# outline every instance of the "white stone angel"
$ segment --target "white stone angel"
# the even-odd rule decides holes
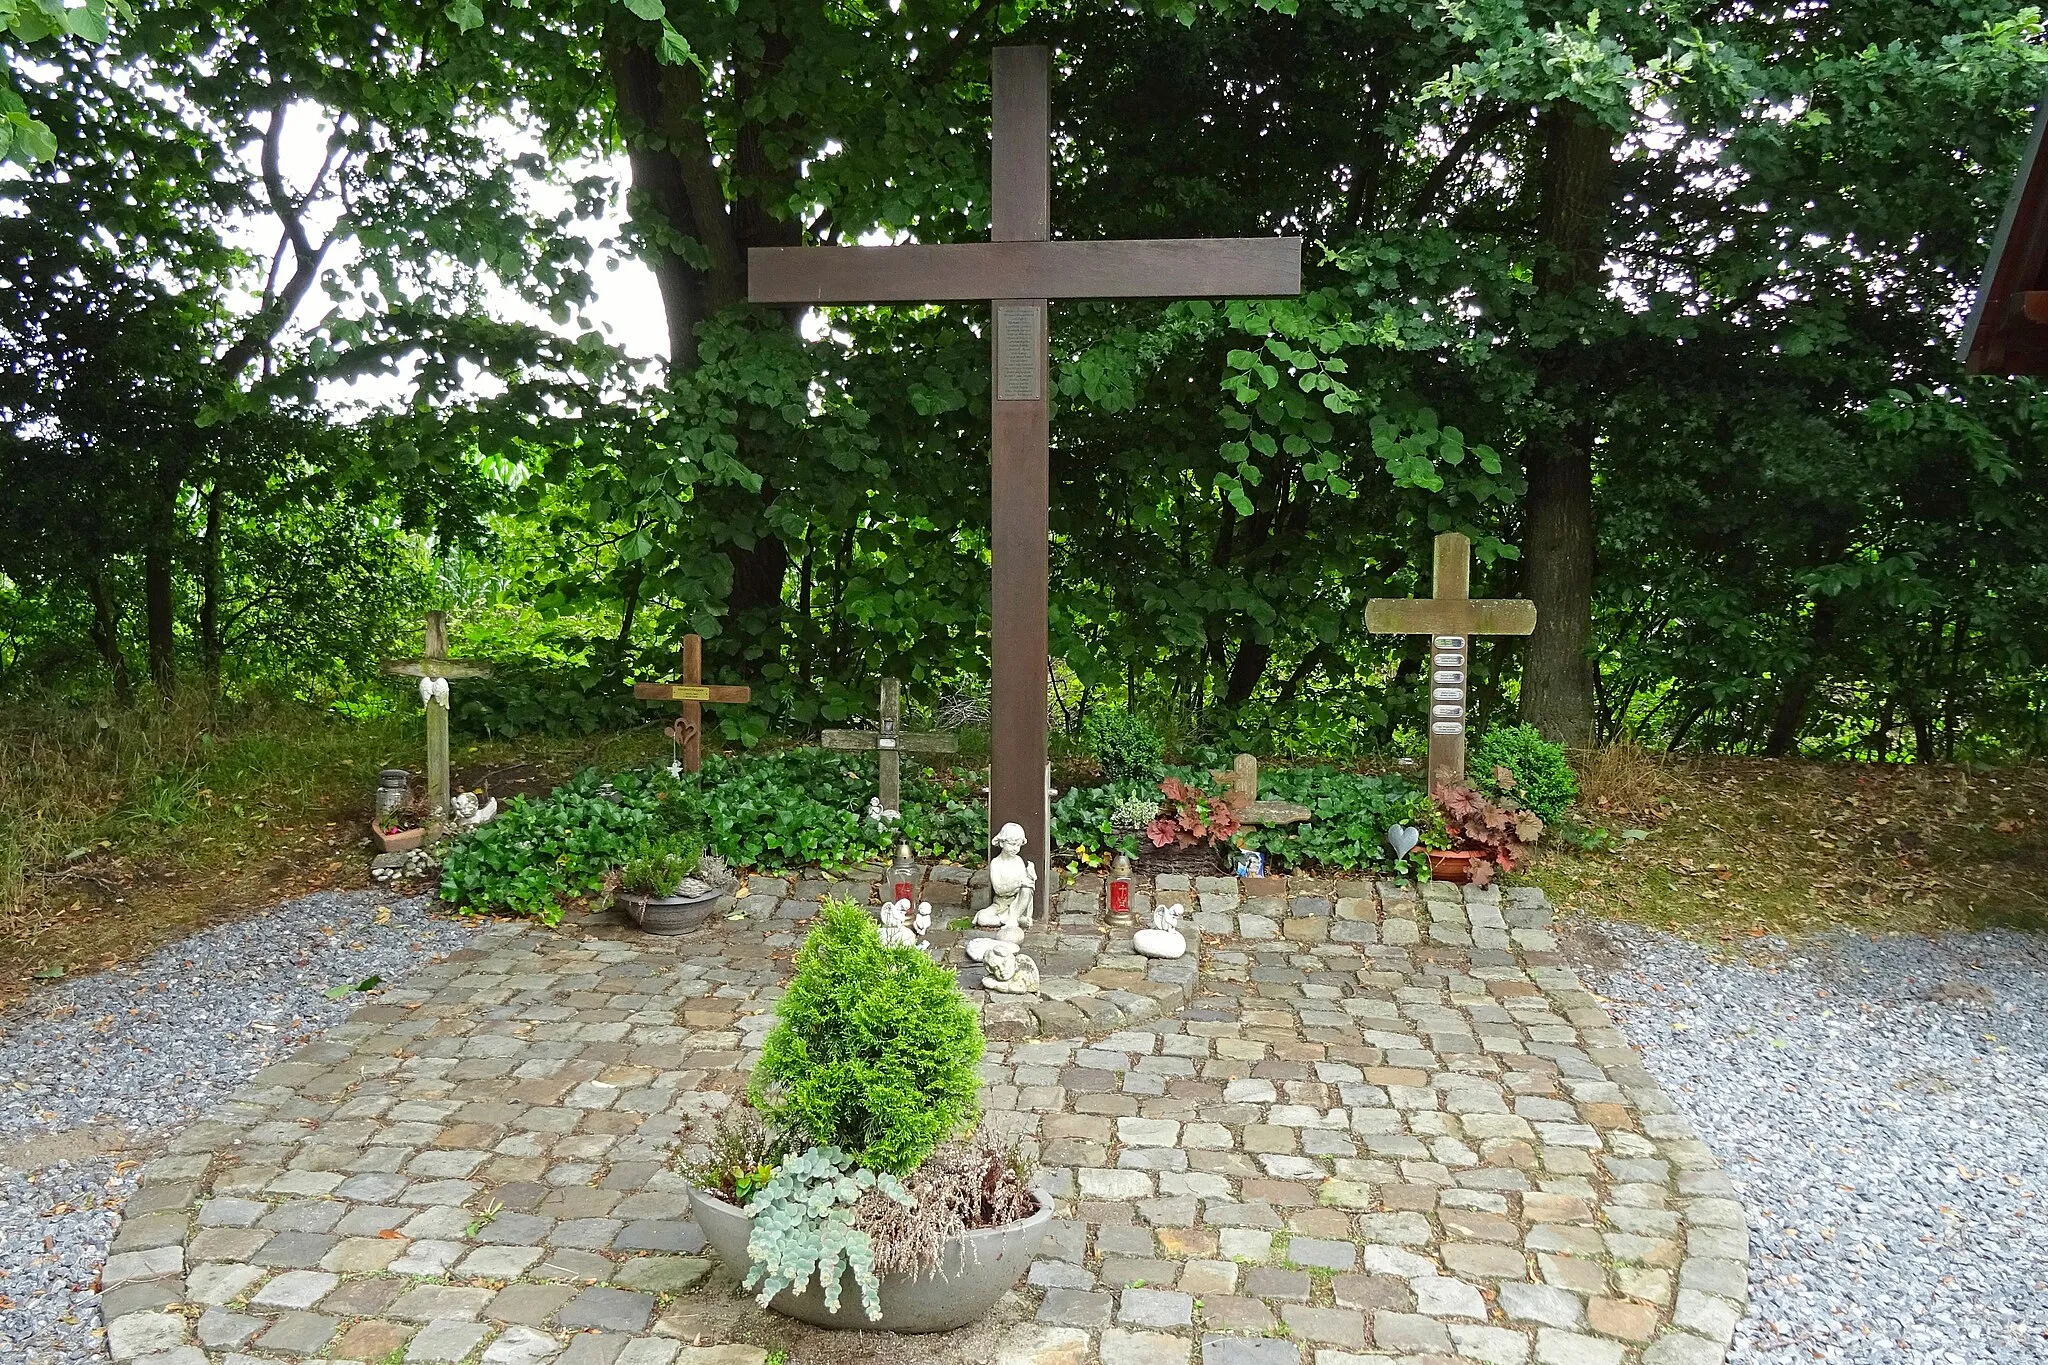
[[[1038,994],[1040,980],[1039,971],[1033,958],[1016,950],[1014,945],[1002,944],[1003,951],[991,952],[985,961],[989,974],[982,979],[981,986],[992,993],[1015,994]]]
[[[884,947],[915,947],[917,942],[917,937],[908,926],[909,914],[909,901],[905,899],[886,903],[880,913],[881,926],[880,937]]]
[[[975,915],[975,927],[1000,930],[998,936],[1012,943],[1022,942],[1022,931],[1033,924],[1037,870],[1035,865],[1019,856],[1027,838],[1021,826],[1011,821],[1001,828],[991,842],[998,852],[988,865],[992,903]]]
[[[1132,943],[1134,950],[1143,956],[1156,959],[1178,959],[1187,953],[1187,942],[1177,927],[1185,908],[1179,903],[1154,908],[1150,927],[1136,931],[1133,935]]]

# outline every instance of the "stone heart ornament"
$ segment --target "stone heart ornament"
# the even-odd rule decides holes
[[[1414,827],[1406,825],[1394,825],[1387,830],[1384,837],[1385,842],[1397,863],[1403,860],[1420,842],[1420,831]]]

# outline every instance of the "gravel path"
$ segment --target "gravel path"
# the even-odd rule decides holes
[[[381,892],[318,893],[172,943],[138,964],[52,985],[0,1017],[0,1359],[35,1364],[105,1360],[95,1283],[136,1169],[154,1142],[201,1114],[258,1069],[295,1049],[350,1013],[365,997],[328,1000],[326,990],[377,976],[389,982],[470,942],[470,926],[426,913],[427,899],[395,899]]]
[[[1929,1362],[1993,1365],[2048,1360],[2048,939],[2004,931],[1943,937],[1832,935],[1813,942],[1751,941],[1734,960],[1633,926],[1594,922],[1577,928],[1578,942],[1608,966],[1581,968],[1589,984],[1609,997],[1625,1031],[1743,1188],[1750,1211],[1753,1254],[1751,1314],[1738,1330],[1732,1362]]]

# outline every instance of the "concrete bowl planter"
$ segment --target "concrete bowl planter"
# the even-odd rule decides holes
[[[643,931],[657,935],[674,935],[688,932],[706,921],[722,901],[728,906],[732,903],[733,886],[725,884],[693,897],[675,896],[659,897],[623,892],[616,894],[616,901],[622,912]]]
[[[923,1333],[952,1330],[981,1319],[1022,1278],[1039,1246],[1053,1209],[1049,1200],[1040,1193],[1037,1212],[1020,1221],[999,1227],[971,1230],[944,1242],[936,1272],[926,1275],[887,1274],[880,1281],[880,1318],[869,1319],[852,1271],[844,1271],[838,1311],[827,1311],[816,1275],[803,1287],[782,1290],[768,1305],[772,1310],[814,1325],[836,1329]],[[692,1187],[690,1193],[695,1217],[709,1244],[730,1273],[743,1280],[751,1263],[747,1248],[752,1226],[751,1214],[706,1191]]]

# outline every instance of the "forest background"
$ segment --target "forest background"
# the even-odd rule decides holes
[[[1161,0],[1136,6],[984,0],[455,0],[451,4],[18,0],[0,7],[0,678],[17,785],[45,736],[150,733],[149,708],[201,698],[212,743],[236,709],[295,707],[317,729],[412,714],[374,661],[414,650],[423,606],[453,609],[456,653],[496,660],[493,680],[456,686],[456,726],[473,735],[600,734],[650,721],[626,681],[671,676],[680,635],[704,634],[708,677],[753,684],[753,705],[716,709],[726,740],[750,743],[868,714],[885,673],[923,715],[970,715],[987,678],[988,352],[977,307],[844,309],[823,320],[744,304],[747,247],[986,236],[988,48],[1002,40],[1055,48],[1054,232],[1071,237],[1303,234],[1306,293],[1296,301],[1062,306],[1053,312],[1053,645],[1062,722],[1114,705],[1145,713],[1175,742],[1354,760],[1416,749],[1424,683],[1416,651],[1363,630],[1366,597],[1426,595],[1430,536],[1455,528],[1475,537],[1474,593],[1536,599],[1540,633],[1477,653],[1475,727],[1528,718],[1557,740],[1770,756],[2001,763],[2036,757],[2048,736],[2048,448],[2038,384],[1964,377],[1953,347],[2048,70],[2039,10],[1973,0],[1819,0],[1776,8],[1663,0]],[[624,259],[657,289],[667,354],[638,358],[595,322],[600,282]],[[174,793],[127,781],[123,801],[189,800],[197,782]]]

